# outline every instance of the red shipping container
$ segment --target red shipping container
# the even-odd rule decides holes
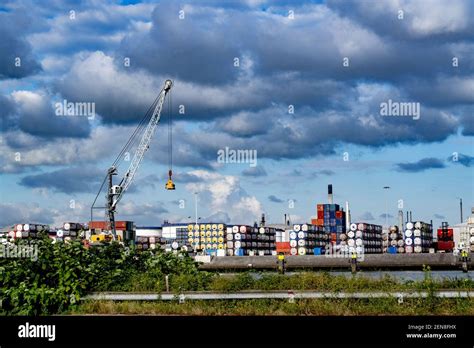
[[[314,225],[318,225],[318,220],[316,219],[311,219],[311,224]]]
[[[343,216],[343,212],[341,211],[336,211],[335,214],[336,218],[342,218]]]
[[[324,213],[323,211],[319,211],[318,209],[317,214],[317,218],[319,219],[323,219],[324,217]]]
[[[336,240],[337,242],[337,233],[331,233],[331,241],[335,242]]]
[[[324,209],[324,205],[323,204],[319,204],[318,203],[317,208],[318,213],[319,211],[323,211]]]
[[[454,242],[452,241],[438,241],[438,250],[451,251],[454,249]]]
[[[99,229],[103,230],[109,228],[109,222],[103,221],[90,221],[89,224],[89,229]],[[116,230],[127,230],[127,223],[129,228],[131,226],[131,222],[127,221],[117,221],[115,222]]]
[[[106,228],[106,222],[104,221],[90,221],[89,224],[89,229],[100,229],[102,230]]]
[[[453,237],[453,229],[450,228],[444,231],[442,229],[438,229],[437,231],[438,239],[441,238],[447,238],[452,239]]]
[[[291,247],[289,242],[276,242],[276,249],[277,253],[284,253],[285,255],[289,255],[291,250]]]

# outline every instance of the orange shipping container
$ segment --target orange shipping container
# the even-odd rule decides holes
[[[335,214],[336,218],[342,218],[343,216],[343,212],[341,211],[336,211]]]
[[[288,254],[289,256],[291,248],[291,247],[289,242],[276,242],[276,249],[277,253],[284,253],[285,255]]]
[[[314,225],[318,225],[318,219],[311,219],[311,224]]]
[[[324,211],[324,206],[322,204],[318,204],[317,207],[317,211]]]

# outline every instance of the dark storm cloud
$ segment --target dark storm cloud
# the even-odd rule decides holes
[[[367,212],[363,213],[363,214],[359,216],[358,220],[363,221],[370,221],[375,220],[375,219],[371,213],[370,212]]]
[[[37,73],[41,71],[41,67],[33,55],[31,47],[25,39],[25,28],[29,26],[31,19],[26,16],[24,12],[20,14],[0,11],[0,79],[11,78],[22,78]],[[15,58],[20,58],[20,66],[16,66]],[[20,26],[23,30],[17,30]]]
[[[431,169],[436,169],[445,168],[445,164],[442,160],[435,158],[425,158],[415,162],[398,163],[397,166],[398,171],[415,173],[416,172],[420,172]]]
[[[51,189],[57,192],[61,192],[66,194],[83,193],[95,193],[99,188],[101,182],[104,176],[102,171],[96,168],[86,167],[73,167],[40,174],[24,176],[19,183],[20,185],[31,188],[44,188]]]
[[[468,167],[474,166],[474,157],[472,156],[467,155],[463,154],[458,154],[457,158],[455,161],[453,157],[448,157],[447,160],[456,164],[459,164],[463,166]]]

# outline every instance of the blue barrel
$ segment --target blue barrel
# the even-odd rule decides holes
[[[387,252],[391,254],[396,254],[397,252],[397,247],[395,246],[390,246],[387,248]]]
[[[314,248],[313,251],[314,255],[321,255],[322,253],[322,248],[318,247]]]

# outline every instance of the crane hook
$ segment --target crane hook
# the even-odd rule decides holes
[[[172,180],[172,170],[169,170],[169,178],[165,186],[166,189],[169,190],[175,190],[175,185]]]

